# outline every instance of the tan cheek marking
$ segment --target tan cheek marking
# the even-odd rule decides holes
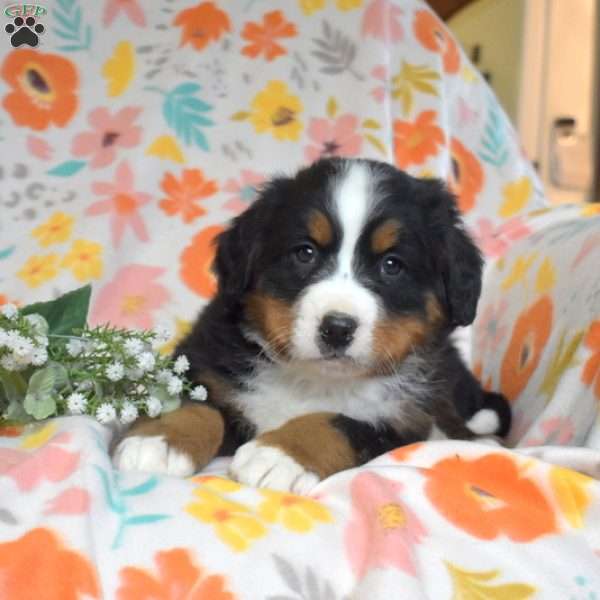
[[[397,220],[393,219],[389,219],[379,226],[373,233],[371,241],[371,246],[374,253],[381,254],[385,252],[394,246],[398,240],[398,236],[401,226]]]
[[[439,302],[436,298],[433,293],[428,293],[426,297],[426,310],[427,320],[430,325],[434,326],[438,326],[443,324],[447,321],[447,317],[444,312],[442,307]]]
[[[308,224],[308,231],[313,240],[323,247],[324,247],[330,244],[333,238],[333,233],[331,223],[325,214],[320,211],[316,210],[311,213]]]
[[[415,347],[421,345],[428,335],[429,326],[424,320],[417,317],[397,317],[399,318],[380,320],[375,327],[373,337],[373,346],[378,365],[377,369],[385,372],[393,370],[394,365],[402,361],[411,351]]]
[[[129,429],[125,436],[163,436],[169,446],[189,456],[194,463],[196,470],[200,469],[216,456],[223,441],[225,425],[221,413],[206,405],[183,405],[185,406],[157,418],[141,418]]]
[[[306,469],[315,473],[322,479],[334,473],[356,466],[359,462],[356,454],[344,434],[331,425],[331,420],[335,415],[331,413],[314,413],[294,418],[278,429],[262,434],[258,439],[259,443],[279,448],[299,463]]]
[[[246,300],[246,315],[250,322],[255,325],[259,332],[275,351],[286,357],[290,346],[293,328],[294,317],[291,306],[283,301],[261,293],[251,293]]]

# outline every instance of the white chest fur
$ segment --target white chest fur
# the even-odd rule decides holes
[[[335,378],[310,374],[289,367],[273,365],[263,367],[249,383],[249,390],[240,393],[233,399],[237,406],[256,427],[259,434],[279,427],[294,417],[317,412],[329,412],[340,413],[352,418],[371,423],[401,417],[403,410],[403,401],[391,388],[391,379],[381,378],[364,380]]]

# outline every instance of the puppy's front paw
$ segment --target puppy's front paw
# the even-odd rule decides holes
[[[306,469],[283,451],[275,447],[260,444],[254,440],[241,446],[236,452],[230,467],[230,474],[238,481],[249,486],[267,488],[300,494],[308,494],[320,480],[318,475]]]
[[[193,461],[187,454],[169,446],[162,436],[137,436],[133,435],[123,439],[118,445],[113,456],[113,462],[116,468],[123,471],[141,471],[180,477],[186,477],[192,475],[195,471]]]

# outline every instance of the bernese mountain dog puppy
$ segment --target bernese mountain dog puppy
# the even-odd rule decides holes
[[[449,336],[454,329],[473,322],[481,288],[482,258],[464,229],[453,197],[439,180],[417,179],[389,165],[366,159],[325,159],[299,171],[295,177],[276,177],[261,190],[260,197],[218,237],[214,267],[218,280],[218,293],[202,312],[190,335],[179,345],[176,354],[185,354],[191,362],[190,379],[207,386],[208,403],[189,403],[157,419],[139,419],[117,444],[113,460],[120,469],[153,471],[187,477],[219,455],[233,456],[229,474],[244,484],[305,493],[326,476],[366,462],[394,448],[443,434],[446,438],[471,439],[477,436],[504,436],[510,427],[510,407],[503,396],[484,391],[463,363]]]

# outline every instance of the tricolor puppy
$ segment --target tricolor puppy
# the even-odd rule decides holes
[[[262,191],[258,200],[218,238],[215,268],[219,292],[202,313],[191,334],[177,349],[191,360],[191,378],[209,388],[209,404],[189,404],[156,420],[139,420],[116,446],[115,463],[121,469],[145,470],[188,476],[219,455],[234,455],[230,474],[243,483],[304,493],[330,474],[361,464],[396,447],[429,438],[435,431],[451,438],[469,439],[477,435],[506,435],[510,424],[510,407],[501,395],[484,392],[462,362],[449,337],[453,329],[473,322],[481,286],[482,261],[475,246],[463,229],[453,197],[438,180],[418,180],[388,165],[365,160],[326,159],[300,171],[294,178],[275,178]]]

